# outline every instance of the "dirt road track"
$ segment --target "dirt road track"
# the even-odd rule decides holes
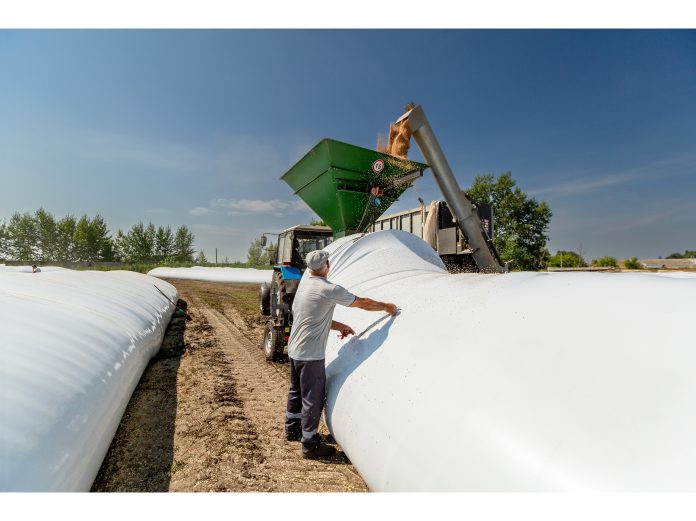
[[[186,281],[170,281],[177,287],[193,318],[183,333],[186,351],[182,357],[157,360],[150,364],[133,396],[93,487],[97,491],[367,491],[366,485],[342,453],[329,460],[313,461],[302,459],[298,442],[286,442],[282,434],[288,383],[287,364],[266,362],[261,349],[262,323],[256,309],[257,286]]]

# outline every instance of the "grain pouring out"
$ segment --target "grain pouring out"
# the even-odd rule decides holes
[[[377,142],[377,150],[390,155],[406,159],[410,146],[410,141],[412,133],[407,119],[394,123],[390,123],[389,136],[388,142],[385,144],[383,135],[378,135]],[[416,106],[410,103],[406,105],[407,112]]]

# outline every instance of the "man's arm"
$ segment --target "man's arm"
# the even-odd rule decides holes
[[[369,311],[384,311],[393,316],[397,314],[397,308],[394,304],[377,301],[367,298],[355,297],[354,302],[348,307],[355,307]],[[336,330],[341,332],[341,339],[351,334],[355,334],[354,330],[348,325],[332,320],[331,325],[331,329]]]
[[[356,297],[355,301],[351,305],[350,307],[356,307],[368,311],[384,311],[393,316],[397,314],[397,308],[395,304],[382,302],[373,300],[373,299],[361,297]]]

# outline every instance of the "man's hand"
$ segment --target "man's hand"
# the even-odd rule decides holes
[[[398,310],[397,306],[395,304],[389,303],[385,303],[385,310],[389,315],[394,316],[397,314]]]
[[[355,335],[355,334],[354,330],[349,326],[347,326],[341,330],[339,337],[341,340],[346,338],[347,337],[352,334]]]
[[[349,326],[345,324],[336,321],[332,321],[331,329],[336,330],[340,332],[339,339],[343,339],[351,334],[355,335],[355,331]]]
[[[356,307],[368,311],[386,311],[389,315],[394,316],[397,314],[398,310],[397,306],[395,304],[377,301],[364,297],[357,297],[351,306],[352,307]]]

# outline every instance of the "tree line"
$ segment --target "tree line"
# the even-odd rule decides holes
[[[554,267],[577,268],[592,266],[593,267],[602,267],[619,268],[619,261],[614,257],[610,256],[606,256],[592,260],[589,264],[582,255],[574,251],[564,250],[557,250],[556,254],[550,256],[547,263],[548,267]],[[627,269],[639,269],[640,265],[635,257],[624,262]]]
[[[665,258],[670,259],[695,258],[696,258],[696,250],[685,250],[684,254],[680,253],[672,253]]]
[[[615,257],[607,256],[592,260],[589,264],[582,255],[574,251],[562,250],[558,250],[555,255],[549,256],[548,263],[548,267],[588,267],[588,265],[594,267],[611,267],[616,268],[620,267],[619,262]],[[642,265],[635,256],[623,261],[623,267],[626,269],[642,269]],[[686,250],[683,254],[677,253],[673,253],[665,258],[669,259],[696,258],[696,250]],[[660,255],[659,259],[663,259]]]
[[[67,215],[59,219],[41,207],[32,214],[15,212],[7,221],[0,222],[0,260],[32,263],[107,262],[191,262],[195,251],[193,246],[195,238],[184,224],[173,232],[170,226],[156,227],[151,223],[144,225],[141,221],[124,233],[120,228],[113,238],[104,219],[99,213],[91,218],[85,214],[78,219],[73,215]]]

